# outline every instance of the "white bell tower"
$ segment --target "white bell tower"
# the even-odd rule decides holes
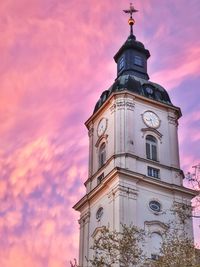
[[[93,115],[86,122],[89,138],[89,175],[85,182],[86,194],[74,207],[80,214],[80,246],[79,263],[81,267],[88,267],[86,256],[89,260],[92,255],[91,247],[93,239],[101,227],[109,225],[111,229],[120,230],[121,223],[129,225],[133,224],[150,232],[150,238],[148,242],[150,256],[155,255],[158,250],[157,246],[169,220],[177,220],[170,210],[174,203],[191,205],[191,200],[195,195],[195,191],[182,187],[183,173],[180,167],[178,141],[178,120],[181,116],[181,109],[172,104],[167,92],[163,87],[150,81],[147,71],[147,60],[151,55],[141,42],[137,41],[132,29],[134,22],[132,15],[136,10],[131,6],[130,10],[124,11],[129,14],[130,35],[114,57],[117,67],[117,78],[111,87],[103,92],[95,107]],[[192,220],[188,219],[186,231],[189,236],[193,238]]]

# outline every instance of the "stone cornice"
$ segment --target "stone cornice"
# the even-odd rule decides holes
[[[89,222],[90,214],[89,210],[88,212],[87,212],[81,216],[81,217],[78,222],[79,222],[79,223],[81,226],[86,223]]]
[[[174,110],[179,115],[176,117],[180,118],[182,115],[180,108],[172,105],[173,106],[160,102],[156,101],[152,99],[147,98],[143,96],[131,92],[127,90],[123,90],[122,92],[118,92],[112,93],[104,104],[88,119],[85,123],[86,127],[89,128],[89,126],[97,117],[101,116],[101,115],[106,107],[118,96],[124,96],[125,98],[130,97],[131,97],[135,100],[139,100],[149,104],[149,103],[156,106],[156,107],[160,106],[158,107],[164,108],[168,110]]]
[[[97,193],[101,191],[100,189],[104,187],[105,187],[105,186],[108,182],[108,181],[112,180],[113,177],[117,174],[118,170],[118,168],[114,168],[103,180],[102,183],[101,183],[98,185],[87,194],[74,205],[73,207],[75,210],[79,210],[79,208],[80,208],[91,200]]]
[[[145,183],[160,187],[166,190],[172,191],[173,192],[177,192],[186,194],[192,198],[196,196],[197,192],[194,190],[186,188],[182,186],[179,186],[174,184],[170,184],[166,182],[159,180],[160,179],[151,178],[145,175],[143,175],[139,173],[128,170],[122,168],[116,167],[106,176],[105,177],[99,185],[98,185],[81,199],[78,203],[75,204],[73,208],[76,210],[80,210],[84,205],[88,203],[98,194],[102,191],[102,189],[106,187],[109,182],[118,175],[124,175],[130,178],[137,180],[137,183]]]
[[[123,156],[133,158],[149,164],[157,166],[159,168],[164,168],[169,170],[178,172],[182,174],[183,174],[183,172],[182,170],[171,166],[165,165],[159,162],[160,161],[155,161],[137,156],[135,154],[129,153],[127,153],[123,152],[125,153],[120,153],[112,155],[109,159],[107,159],[106,163],[91,176],[85,181],[84,185],[86,186],[88,182],[93,180],[94,178],[99,176],[102,173],[112,160]]]

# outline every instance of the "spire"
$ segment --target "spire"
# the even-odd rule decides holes
[[[130,5],[130,9],[126,10],[123,10],[125,13],[130,14],[130,19],[129,17],[128,23],[130,26],[130,34],[132,37],[133,33],[133,26],[135,23],[135,21],[132,16],[133,13],[138,12],[138,10],[136,10],[132,4],[131,2]]]
[[[133,25],[135,24],[135,20],[133,18],[133,13],[139,12],[136,10],[132,4],[130,4],[130,8],[123,11],[130,16],[128,20],[128,24],[130,25],[130,34],[126,41],[119,50],[114,57],[114,59],[117,64],[117,78],[120,76],[128,74],[136,76],[139,78],[142,78],[148,80],[149,78],[147,71],[147,61],[150,56],[149,52],[142,43],[138,41],[133,33]]]

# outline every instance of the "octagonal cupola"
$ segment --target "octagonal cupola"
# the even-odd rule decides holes
[[[133,33],[133,26],[135,22],[135,21],[132,16],[133,12],[137,12],[131,4],[131,6],[129,10],[124,10],[125,13],[129,13],[130,15],[128,22],[130,26],[130,34],[126,41],[119,50],[114,57],[114,59],[117,64],[117,77],[118,77],[125,74],[129,74],[148,80],[149,78],[147,71],[147,60],[150,56],[149,52],[144,46],[141,42],[137,41],[135,36]]]

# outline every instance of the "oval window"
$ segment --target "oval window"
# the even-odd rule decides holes
[[[97,210],[96,215],[96,219],[99,220],[100,220],[103,214],[103,208],[101,207]]]
[[[150,201],[149,205],[150,209],[156,212],[160,212],[161,210],[161,204],[157,201]]]

